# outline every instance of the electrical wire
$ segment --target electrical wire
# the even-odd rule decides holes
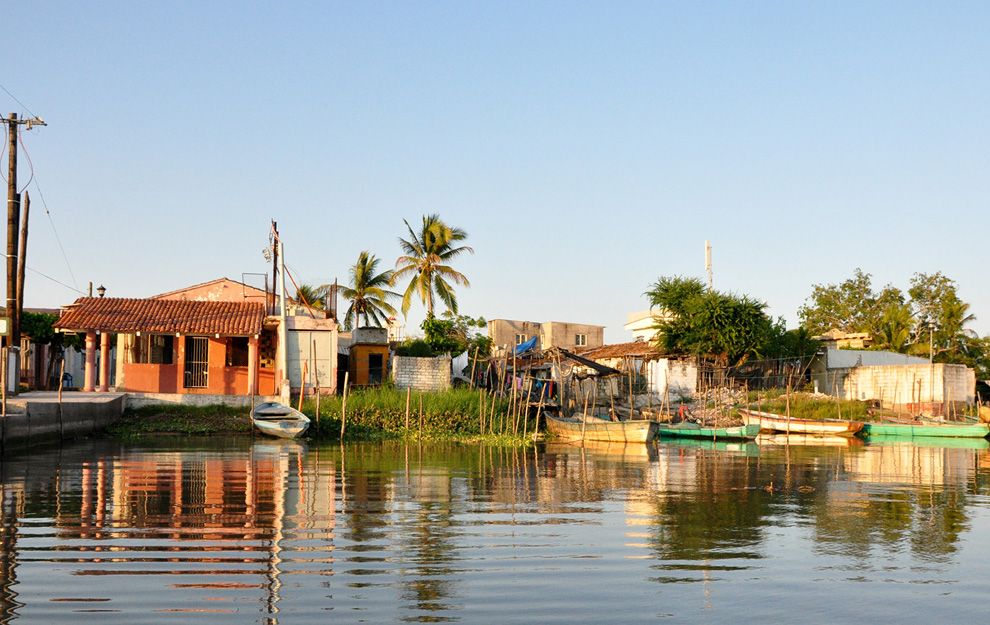
[[[74,273],[70,262],[68,258],[64,247],[57,231],[53,218],[46,201],[38,179],[34,177],[34,183],[37,190],[46,214],[48,217],[54,236],[73,283],[75,286],[74,290],[81,292],[78,288],[78,282]]]
[[[18,133],[18,140],[28,161],[29,166],[30,170],[30,176],[27,183],[17,192],[19,193],[23,192],[30,184],[34,180],[35,174],[33,163],[29,153],[23,140],[23,133]]]
[[[7,89],[4,85],[0,84],[0,89],[1,89],[16,102],[29,114],[33,117],[38,117],[22,102]]]

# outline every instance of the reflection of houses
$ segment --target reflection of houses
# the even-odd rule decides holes
[[[506,348],[524,343],[530,339],[537,338],[537,349],[545,350],[555,346],[570,350],[599,347],[604,344],[604,326],[553,321],[540,323],[536,322],[501,319],[496,319],[488,321],[488,335],[496,348]]]
[[[817,391],[839,396],[851,400],[875,400],[881,402],[884,407],[947,414],[952,406],[971,404],[975,401],[975,371],[963,365],[937,363],[931,364],[925,359],[892,352],[865,350],[846,350],[827,348],[814,359],[811,368],[811,377]]]
[[[906,484],[920,486],[964,485],[972,479],[974,470],[971,454],[961,452],[957,449],[939,446],[926,447],[907,442],[902,444],[878,446],[870,445],[861,453],[844,455],[843,461],[845,469],[849,474],[851,480],[859,482],[894,484]]]

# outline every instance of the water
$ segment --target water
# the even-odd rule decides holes
[[[990,451],[985,441],[953,442],[954,448],[924,445],[827,445],[683,444],[582,449],[551,445],[534,450],[512,450],[453,445],[362,444],[320,447],[243,439],[164,440],[154,445],[124,445],[100,440],[4,459],[0,476],[0,623],[393,623],[416,622],[503,623],[864,623],[983,623],[990,570]]]

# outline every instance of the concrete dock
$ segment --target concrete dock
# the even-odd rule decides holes
[[[0,418],[0,454],[9,450],[74,438],[100,432],[124,413],[125,393],[88,393],[64,392],[60,404],[57,392],[34,391],[20,394],[7,400],[7,414]]]

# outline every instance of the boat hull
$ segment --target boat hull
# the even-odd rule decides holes
[[[755,439],[760,431],[760,426],[756,424],[731,427],[717,428],[693,427],[683,427],[683,424],[674,425],[658,424],[658,432],[661,437],[711,439],[735,439],[740,440]]]
[[[864,424],[856,421],[797,419],[775,414],[749,410],[740,410],[744,423],[748,425],[758,425],[763,432],[781,432],[793,434],[812,435],[829,435],[852,436],[862,429]]]
[[[883,436],[888,437],[940,437],[963,438],[986,438],[990,432],[990,424],[981,423],[965,424],[913,424],[891,423],[866,423],[861,431],[862,436],[873,437]]]
[[[274,402],[266,402],[255,407],[252,413],[252,421],[254,428],[263,434],[277,438],[290,439],[298,437],[307,431],[311,421],[302,413],[288,406]]]
[[[574,442],[589,441],[635,443],[644,443],[655,438],[657,433],[657,422],[648,420],[608,421],[587,416],[584,423],[580,418],[563,418],[547,415],[547,430],[558,440]]]

